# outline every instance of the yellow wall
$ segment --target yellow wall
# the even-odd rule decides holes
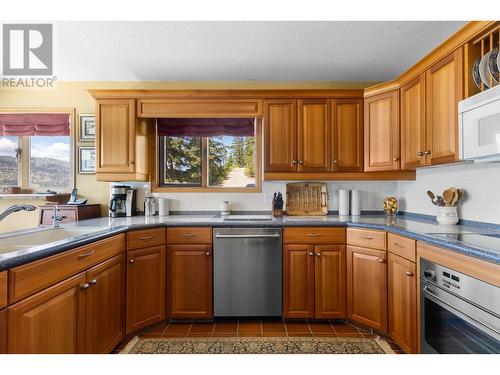
[[[49,89],[14,89],[6,88],[0,89],[0,107],[13,107],[28,108],[39,107],[43,108],[52,107],[67,107],[76,109],[75,124],[78,120],[78,114],[95,113],[94,100],[86,90],[94,89],[241,89],[359,89],[373,85],[376,82],[309,82],[305,81],[289,82],[260,82],[246,81],[236,82],[232,81],[220,82],[206,81],[196,82],[99,82],[85,81],[87,82],[57,82],[55,88]],[[76,186],[81,197],[88,199],[88,203],[99,203],[103,205],[103,214],[106,212],[109,193],[109,183],[96,182],[95,175],[82,175],[76,174]],[[38,210],[31,213],[24,212],[20,213],[15,213],[0,223],[0,233],[13,230],[25,229],[38,226]],[[9,206],[18,202],[10,200],[0,200],[0,211]],[[46,203],[42,201],[27,201],[30,203],[38,205]],[[74,133],[78,140],[78,125],[76,124]],[[77,162],[76,151],[77,141],[75,147],[75,163]]]

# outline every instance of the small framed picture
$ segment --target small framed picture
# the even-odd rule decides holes
[[[94,141],[95,139],[95,115],[91,114],[80,114],[79,117],[80,132],[80,136],[79,140],[82,141]]]
[[[79,174],[95,174],[96,162],[95,147],[81,146],[78,147],[79,161]]]

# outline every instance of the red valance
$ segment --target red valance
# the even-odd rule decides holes
[[[232,136],[236,136],[240,137],[247,136],[253,136],[255,130],[254,119],[248,118],[157,118],[158,136],[165,136],[192,137]]]
[[[39,113],[28,114],[22,113],[13,113],[9,114],[0,114],[0,136],[70,136],[70,123],[69,114]]]

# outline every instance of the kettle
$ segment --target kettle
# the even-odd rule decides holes
[[[144,208],[145,216],[154,216],[156,213],[156,208],[155,210],[156,204],[156,199],[153,197],[146,197],[144,201]]]

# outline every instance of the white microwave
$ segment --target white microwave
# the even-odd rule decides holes
[[[500,85],[492,88],[459,102],[458,106],[459,126],[459,152],[461,160],[473,160],[477,162],[481,162],[500,161]]]

